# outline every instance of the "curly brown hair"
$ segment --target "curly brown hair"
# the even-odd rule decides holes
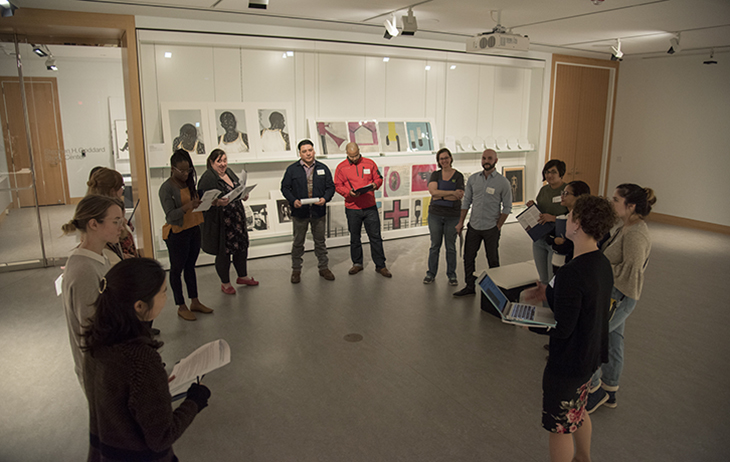
[[[610,202],[606,199],[601,197],[588,195],[583,195],[577,198],[572,212],[573,220],[579,224],[584,233],[592,237],[597,241],[601,239],[611,228],[616,222],[617,218],[616,214]]]

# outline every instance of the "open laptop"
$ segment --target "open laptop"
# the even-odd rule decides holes
[[[477,280],[479,287],[482,292],[499,313],[503,322],[511,324],[534,327],[556,327],[556,322],[553,313],[549,308],[510,302],[504,294],[489,276],[484,271]]]

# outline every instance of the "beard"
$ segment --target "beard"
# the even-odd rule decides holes
[[[493,169],[495,164],[486,163],[482,165],[484,166],[483,167],[484,171],[488,171]]]

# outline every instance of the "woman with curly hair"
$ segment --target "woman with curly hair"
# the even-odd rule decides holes
[[[615,221],[615,214],[607,199],[585,195],[578,198],[568,217],[565,236],[574,243],[573,259],[560,270],[549,286],[539,285],[537,290],[548,303],[555,315],[556,327],[547,331],[537,328],[531,328],[534,332],[545,333],[550,336],[548,361],[543,376],[543,407],[542,426],[550,432],[550,461],[590,460],[591,422],[585,409],[591,376],[607,359],[608,313],[613,277],[611,266],[607,258],[599,251],[597,242],[609,231]]]

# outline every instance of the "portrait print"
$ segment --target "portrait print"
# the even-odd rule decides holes
[[[246,125],[246,112],[242,109],[215,109],[213,112],[215,119],[217,148],[222,149],[229,156],[250,151],[250,145]]]
[[[283,152],[291,150],[288,122],[288,117],[286,109],[258,109],[261,150],[263,152]]]
[[[169,132],[173,138],[172,143],[172,152],[179,149],[183,149],[187,151],[192,155],[206,155],[206,149],[204,144],[203,119],[202,111],[198,109],[171,109],[168,111],[169,123]]]

